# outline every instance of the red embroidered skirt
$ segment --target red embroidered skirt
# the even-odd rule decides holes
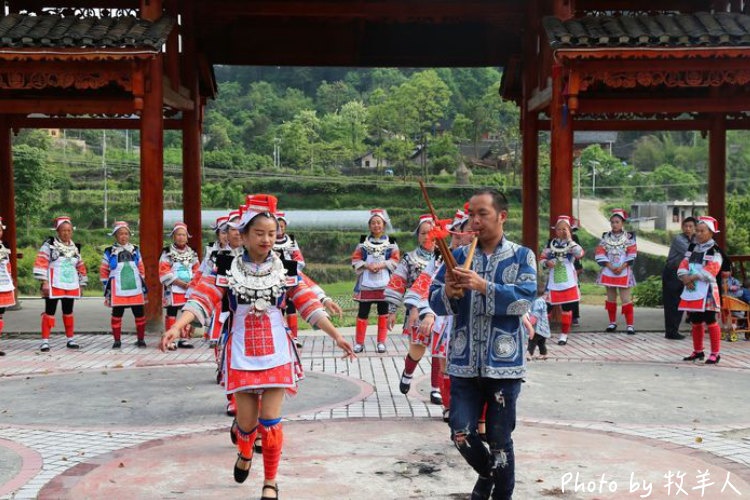
[[[245,392],[258,393],[265,389],[274,388],[284,388],[288,394],[293,395],[297,393],[298,389],[297,381],[304,377],[301,365],[294,344],[290,343],[293,361],[279,366],[263,370],[236,370],[231,368],[232,350],[232,342],[230,337],[226,346],[224,384],[226,394],[231,394],[239,392]]]

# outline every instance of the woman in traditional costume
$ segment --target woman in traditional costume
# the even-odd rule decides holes
[[[401,305],[405,306],[403,333],[409,337],[409,352],[405,359],[405,367],[401,377],[400,390],[403,394],[408,394],[413,373],[424,354],[427,347],[431,347],[432,331],[435,316],[424,317],[420,320],[419,302],[421,298],[418,294],[408,292],[423,272],[428,268],[435,258],[434,240],[430,239],[430,232],[435,226],[435,222],[431,215],[421,215],[414,233],[418,243],[417,247],[412,251],[405,253],[392,275],[385,291],[385,300],[390,304],[389,329],[395,323],[396,311]],[[436,361],[432,364],[431,383],[431,401],[435,404],[442,404],[440,393],[440,372],[439,365]],[[422,325],[423,320],[426,324]]]
[[[261,434],[264,468],[263,499],[278,498],[277,471],[282,449],[283,435],[281,420],[284,392],[296,393],[302,372],[294,343],[285,326],[282,312],[285,301],[291,301],[306,321],[326,332],[345,353],[345,358],[354,358],[352,347],[335,328],[315,294],[295,275],[296,263],[283,262],[273,251],[277,228],[275,213],[276,198],[268,195],[252,196],[239,224],[245,250],[238,256],[219,256],[213,274],[204,277],[194,290],[179,319],[163,336],[161,342],[162,351],[181,334],[182,329],[194,322],[205,324],[224,297],[228,298],[231,313],[226,323],[229,334],[225,363],[225,389],[228,394],[235,394],[237,403],[236,434],[239,453],[234,468],[235,481],[242,483],[248,477],[254,450],[253,444],[257,432]],[[274,496],[265,496],[266,491]]]
[[[159,277],[164,289],[163,304],[166,308],[165,323],[165,329],[169,330],[174,323],[178,312],[186,302],[186,297],[192,278],[198,270],[200,264],[197,253],[187,245],[189,235],[187,225],[182,222],[176,222],[170,234],[173,243],[163,248],[159,262]],[[174,348],[194,348],[188,340],[190,329],[186,329]]]
[[[389,220],[385,211],[381,209],[375,209],[370,212],[368,223],[370,234],[362,236],[352,256],[352,265],[358,275],[354,291],[354,300],[360,303],[356,324],[356,342],[354,348],[355,353],[363,352],[370,311],[373,304],[377,307],[378,320],[377,325],[377,342],[376,349],[378,353],[386,353],[385,343],[388,331],[388,323],[389,307],[385,299],[385,290],[390,280],[390,276],[396,268],[400,259],[399,248],[394,238],[388,236],[385,232]]]
[[[2,217],[0,217],[0,335],[2,334],[4,323],[3,317],[6,309],[15,305],[15,288],[12,276],[12,271],[10,259],[11,250],[4,246],[2,239],[4,230],[7,228],[3,223]],[[4,352],[0,350],[0,356],[5,356]]]
[[[67,339],[67,348],[72,349],[81,348],[74,338],[74,301],[82,296],[82,287],[86,285],[88,280],[86,267],[80,252],[80,246],[72,241],[74,229],[70,217],[63,216],[55,219],[54,226],[57,235],[46,240],[39,250],[35,260],[33,271],[34,278],[41,281],[41,293],[45,300],[45,311],[42,315],[41,324],[42,338],[41,351],[46,352],[50,350],[49,341],[50,333],[55,323],[54,317],[57,309],[57,304],[61,301],[64,328]]]
[[[135,346],[140,347],[146,347],[145,338],[145,304],[146,300],[145,279],[145,269],[140,251],[137,246],[130,243],[131,231],[127,221],[116,221],[111,234],[115,239],[115,243],[105,250],[100,267],[100,276],[103,286],[105,298],[105,304],[111,308],[111,327],[114,340],[113,349],[121,348],[121,339],[122,323],[125,309],[131,309],[135,320],[137,339]]]
[[[606,329],[607,333],[616,331],[617,301],[618,289],[621,303],[621,313],[625,317],[627,334],[635,334],[634,321],[634,308],[632,300],[631,290],[636,284],[632,266],[637,254],[636,237],[634,232],[624,231],[624,224],[627,220],[627,213],[622,209],[613,209],[610,217],[611,231],[604,233],[595,253],[595,260],[602,268],[597,281],[598,284],[606,287],[607,298],[605,304],[610,323]]]
[[[558,340],[558,345],[566,345],[572,323],[574,305],[580,301],[580,293],[577,273],[575,267],[575,261],[581,259],[584,254],[583,248],[572,239],[572,217],[563,215],[558,217],[557,221],[554,227],[555,237],[548,242],[540,257],[540,266],[549,270],[549,275],[546,292],[547,303],[551,306],[560,306],[562,310],[561,321],[561,333]]]
[[[677,274],[684,286],[679,305],[679,310],[688,312],[688,318],[692,326],[693,352],[683,360],[688,361],[703,360],[705,356],[703,346],[706,329],[709,333],[711,352],[705,364],[716,364],[720,361],[721,331],[717,316],[721,309],[721,302],[717,277],[721,270],[723,261],[722,252],[713,238],[715,233],[719,232],[718,223],[715,218],[708,216],[698,217],[695,236],[696,242],[690,244],[684,258],[678,267]]]
[[[293,234],[288,234],[286,231],[288,224],[287,218],[285,212],[278,212],[276,215],[279,225],[279,230],[276,241],[274,245],[274,251],[281,256],[284,260],[297,262],[298,271],[302,271],[305,266],[305,261],[303,255]],[[302,347],[301,343],[298,339],[298,319],[297,312],[293,304],[289,302],[285,311],[285,316],[287,323],[297,347]]]

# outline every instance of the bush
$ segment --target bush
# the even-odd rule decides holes
[[[315,282],[322,285],[344,281],[350,281],[355,279],[356,275],[354,269],[349,265],[330,265],[315,263],[307,264],[303,272],[311,278]]]
[[[662,285],[661,276],[652,276],[637,284],[634,291],[634,301],[635,305],[645,307],[659,307],[663,306],[662,297]]]

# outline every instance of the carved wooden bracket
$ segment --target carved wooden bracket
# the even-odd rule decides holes
[[[70,69],[49,71],[12,68],[0,69],[0,89],[7,90],[39,90],[47,88],[74,88],[80,90],[95,90],[114,84],[128,92],[133,89],[132,75],[130,71],[124,70],[92,70],[88,69],[82,70],[71,67]]]

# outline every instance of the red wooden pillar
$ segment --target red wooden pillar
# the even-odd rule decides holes
[[[557,65],[553,70],[553,87],[552,100],[550,105],[551,149],[550,196],[550,209],[549,218],[551,227],[559,215],[572,215],[573,167],[573,125],[572,116],[565,108],[566,101],[563,95],[563,68]]]
[[[708,188],[708,214],[718,220],[720,232],[715,235],[715,240],[722,248],[726,249],[726,202],[725,198],[726,188],[726,123],[724,115],[718,115],[711,118],[709,138],[709,165]]]
[[[523,215],[523,228],[522,235],[523,245],[531,249],[535,254],[538,250],[539,244],[538,240],[539,222],[539,187],[538,164],[538,134],[537,113],[525,111],[522,119],[523,189],[522,193]]]
[[[523,211],[522,220],[523,224],[522,237],[523,245],[531,249],[535,254],[538,250],[539,210],[538,142],[538,111],[531,112],[528,108],[533,91],[538,88],[538,44],[539,32],[537,0],[530,0],[527,4],[527,15],[526,32],[524,38],[523,98],[521,122],[523,171],[522,176],[523,187],[522,196]]]
[[[195,41],[195,24],[193,4],[185,4],[182,14],[183,51],[182,63],[184,72],[184,80],[190,92],[194,107],[192,111],[183,111],[182,125],[183,139],[183,217],[192,236],[190,243],[193,249],[201,255],[203,250],[202,239],[201,210],[201,158],[202,154],[201,133],[202,123],[201,102]]]
[[[192,86],[195,106],[194,111],[183,111],[183,143],[183,217],[191,235],[190,245],[200,255],[202,251],[201,198],[201,149],[200,98],[198,94],[197,78]]]
[[[15,210],[14,170],[13,168],[12,153],[11,130],[7,117],[0,116],[0,214],[3,218],[3,223],[6,227],[2,239],[8,246],[11,252],[10,258],[12,270],[12,277],[17,286],[18,280],[16,223]]]
[[[149,297],[146,313],[150,331],[159,328],[162,309],[162,287],[159,280],[158,262],[163,242],[163,89],[163,75],[162,56],[160,55],[147,63],[146,87],[141,122],[140,193],[141,197],[140,214],[140,244],[146,270],[146,280]]]

